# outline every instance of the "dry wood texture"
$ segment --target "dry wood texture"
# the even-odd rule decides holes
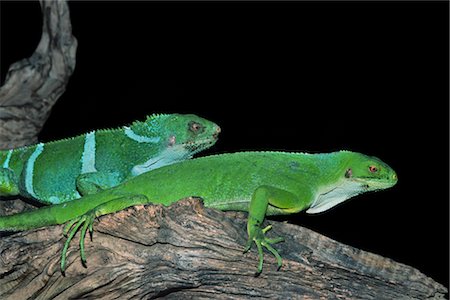
[[[277,246],[285,261],[280,271],[276,271],[276,262],[270,254],[266,253],[263,273],[258,277],[254,277],[257,261],[257,255],[255,249],[246,254],[242,253],[246,238],[246,214],[230,212],[226,213],[203,207],[198,199],[187,199],[169,207],[157,206],[140,206],[115,214],[106,216],[94,224],[95,231],[93,241],[87,240],[88,267],[83,267],[80,261],[77,240],[74,240],[68,254],[68,268],[64,277],[59,270],[59,255],[63,245],[62,226],[58,226],[19,233],[0,240],[0,299],[72,299],[77,298],[108,299],[153,298],[164,297],[178,299],[218,298],[223,299],[252,298],[291,299],[297,298],[320,299],[442,299],[447,291],[444,287],[413,268],[373,254],[344,245],[305,228],[289,224],[274,222],[273,236],[283,235],[287,240]]]
[[[75,57],[77,42],[72,33],[68,7],[66,1],[41,1],[43,16],[43,26],[41,40],[32,56],[12,64],[9,69],[4,84],[0,89],[0,149],[4,149],[28,145],[37,141],[37,136],[50,113],[52,106],[65,90],[66,85],[75,67]]]

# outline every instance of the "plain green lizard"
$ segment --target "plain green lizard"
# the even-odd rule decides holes
[[[365,192],[389,188],[397,183],[397,175],[389,166],[376,158],[349,151],[341,151],[325,154],[316,154],[273,152],[242,152],[209,156],[185,161],[160,168],[135,177],[113,188],[83,197],[75,201],[44,207],[33,211],[0,218],[0,230],[14,231],[24,230],[68,222],[64,230],[68,237],[63,248],[61,260],[61,270],[65,269],[66,252],[70,242],[77,231],[81,228],[80,247],[82,261],[85,265],[84,240],[87,230],[92,234],[94,218],[118,211],[134,205],[153,203],[168,205],[180,199],[192,196],[202,197],[205,206],[222,210],[248,211],[248,241],[245,247],[245,251],[249,250],[254,241],[259,255],[258,273],[262,271],[263,261],[263,246],[277,258],[278,267],[281,267],[281,257],[271,244],[282,241],[282,238],[269,238],[264,235],[271,227],[261,227],[266,215],[280,215],[297,213],[304,210],[308,213],[319,213],[327,210],[349,198]]]
[[[113,129],[93,131],[76,137],[14,149],[4,151],[0,151],[0,196],[9,196],[20,195],[47,204],[57,204],[80,198],[83,195],[95,193],[101,190],[115,186],[130,178],[157,168],[190,158],[196,153],[210,147],[216,142],[220,129],[216,124],[194,115],[168,114],[156,114],[148,117],[144,122],[136,121],[129,126]]]

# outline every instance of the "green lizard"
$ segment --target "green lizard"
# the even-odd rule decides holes
[[[87,230],[92,234],[94,218],[118,211],[134,205],[153,203],[168,205],[180,199],[191,196],[198,196],[202,198],[205,206],[222,210],[248,211],[248,241],[244,251],[249,250],[254,241],[259,255],[258,273],[262,271],[263,261],[263,246],[277,258],[278,267],[281,267],[281,257],[271,244],[282,241],[282,238],[269,238],[264,235],[271,227],[261,227],[266,215],[280,215],[297,213],[304,210],[308,213],[319,213],[329,209],[349,198],[365,192],[389,188],[397,183],[397,175],[389,166],[376,158],[349,151],[342,151],[326,154],[316,154],[273,152],[242,152],[209,156],[186,161],[160,168],[133,178],[113,188],[82,197],[76,201],[41,208],[33,211],[0,218],[0,230],[7,230],[11,231],[24,230],[68,222],[63,231],[68,235],[61,255],[61,268],[64,273],[67,248],[75,233],[81,228],[80,251],[83,264],[85,264],[84,241]]]
[[[154,169],[190,158],[196,153],[211,146],[216,142],[220,129],[216,124],[194,115],[168,114],[151,115],[143,122],[138,121],[126,126],[117,129],[93,131],[76,137],[14,149],[4,151],[0,151],[0,196],[10,196],[19,195],[47,204],[57,204],[80,198],[83,195],[95,193],[101,190],[115,186],[128,179]]]

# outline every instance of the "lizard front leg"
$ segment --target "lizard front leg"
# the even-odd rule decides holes
[[[123,179],[118,172],[111,172],[100,171],[96,172],[93,172],[81,174],[77,177],[76,182],[77,189],[81,195],[95,194],[103,190],[116,186],[121,183]]]
[[[0,168],[0,196],[14,196],[19,194],[20,192],[17,177],[13,171],[11,169],[7,168]]]
[[[285,240],[281,237],[279,237],[272,239],[266,237],[265,233],[273,227],[270,225],[262,229],[262,224],[267,212],[269,204],[281,213],[286,214],[297,212],[302,210],[304,207],[303,203],[298,196],[290,192],[271,186],[260,186],[253,193],[249,208],[249,213],[247,226],[248,236],[248,240],[245,248],[244,253],[250,249],[253,242],[256,244],[258,252],[259,260],[257,271],[257,275],[262,272],[263,264],[263,247],[265,248],[273,254],[277,260],[278,270],[282,264],[282,259],[275,248],[271,247],[274,244]],[[302,195],[302,198],[306,196],[308,195]]]

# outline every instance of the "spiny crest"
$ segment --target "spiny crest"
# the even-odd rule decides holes
[[[171,116],[168,114],[151,114],[153,115],[148,115],[145,120],[146,121],[135,121],[132,123],[130,127],[136,128],[140,128],[142,131],[142,127],[144,124],[146,128],[147,126],[151,131],[152,127],[154,129],[159,127],[161,121],[165,120],[168,116]]]
[[[161,114],[152,114],[147,116],[145,121],[135,121],[131,123],[131,127],[132,126],[142,129],[148,134],[153,134],[158,132],[159,128],[159,122],[170,116],[170,114]],[[63,138],[61,139],[44,142],[45,145],[51,145],[68,142],[78,138],[84,138],[87,134],[91,132],[102,133],[114,132],[115,131],[122,130],[124,126],[113,128],[104,128],[95,130],[91,130],[85,133],[82,133],[75,136]],[[0,150],[0,152],[6,153],[10,150],[13,150],[13,152],[19,152],[25,150],[29,148],[35,147],[40,143],[32,144],[16,148],[10,149],[4,149]],[[150,130],[150,132],[147,131]]]
[[[133,127],[145,134],[151,135],[158,134],[160,129],[160,122],[166,119],[170,114],[162,114],[152,114],[147,116],[145,121],[135,121],[131,123],[130,127]],[[123,130],[123,128],[128,126],[122,126],[114,128],[104,128],[90,131],[74,136],[46,142],[43,143],[47,145],[54,144],[63,143],[69,141],[79,138],[84,138],[86,134],[91,132],[102,133],[114,132],[116,131]],[[35,147],[38,143],[34,144],[25,146],[19,148],[13,149],[14,151],[18,150],[22,150],[31,147]],[[3,151],[9,151],[7,149]]]
[[[221,153],[213,154],[206,156],[198,158],[195,159],[198,159],[212,157],[216,157],[234,155],[248,155],[257,154],[255,155],[262,154],[267,154],[272,155],[270,154],[281,155],[300,155],[298,156],[307,155],[316,155],[311,153],[303,152],[293,152],[295,151],[289,152],[278,150],[265,150],[259,151],[255,150],[253,151],[232,152],[226,153]]]
[[[78,138],[85,138],[86,134],[88,134],[92,132],[99,133],[113,133],[113,132],[122,130],[124,126],[118,126],[120,127],[110,128],[104,128],[92,130],[70,137],[60,139],[51,141],[44,142],[45,145],[53,144],[58,143],[63,143],[69,141],[71,141]],[[30,145],[15,149],[13,150],[17,150],[29,147],[33,147],[39,143],[31,145]],[[140,122],[136,121],[132,124]]]
[[[35,147],[42,143],[42,144],[46,145],[50,145],[67,142],[67,141],[71,141],[79,137],[84,137],[85,135],[86,134],[81,134],[76,136],[54,140],[46,142],[40,142],[33,144],[28,145],[16,148],[10,149],[11,150],[13,150],[13,154],[15,152],[20,152],[27,149]],[[10,151],[7,149],[5,150],[1,150],[1,152],[6,152]]]
[[[43,143],[46,145],[48,145],[57,143],[61,143],[74,140],[75,139],[79,138],[83,138],[84,139],[87,133],[88,134],[93,132],[98,133],[104,133],[113,132],[117,131],[122,130],[123,126],[119,127],[113,128],[105,128],[87,131],[87,132],[76,135],[76,136],[64,138],[57,140],[50,141],[46,142]],[[25,146],[28,147],[33,146],[35,145],[31,145],[29,146]]]
[[[147,115],[146,122],[150,122],[154,120],[164,119],[165,118],[169,116],[169,114],[165,114],[155,113],[157,114],[153,114],[148,116]]]
[[[131,123],[132,124],[123,125],[118,127],[112,128],[105,128],[93,130],[93,131],[98,132],[113,132],[117,130],[121,130],[125,127],[133,127],[137,126],[138,127],[144,125],[151,127],[152,124],[157,125],[158,125],[158,121],[159,122],[172,115],[171,114],[157,113],[156,114],[152,114],[147,116],[145,120],[145,121],[136,120]],[[82,136],[87,133],[92,132],[90,131],[79,135]],[[75,138],[79,136],[75,136],[74,138]]]
[[[337,152],[346,153],[355,153],[353,151],[347,150],[340,150]]]
[[[212,157],[216,157],[234,155],[257,155],[261,154],[276,155],[281,157],[284,156],[312,157],[315,157],[317,161],[321,161],[325,163],[331,159],[334,155],[338,155],[341,151],[332,152],[324,153],[319,153],[299,152],[293,151],[271,150],[264,150],[260,151],[249,151],[226,153],[222,153],[214,154],[194,159],[194,160],[203,159],[207,159]],[[347,151],[350,153],[352,151]],[[338,160],[335,161],[338,162]]]
[[[147,116],[146,121],[137,121],[133,122],[130,126],[134,132],[139,135],[150,137],[151,136],[161,136],[165,129],[166,125],[166,121],[169,117],[174,115],[168,114],[154,114]]]

